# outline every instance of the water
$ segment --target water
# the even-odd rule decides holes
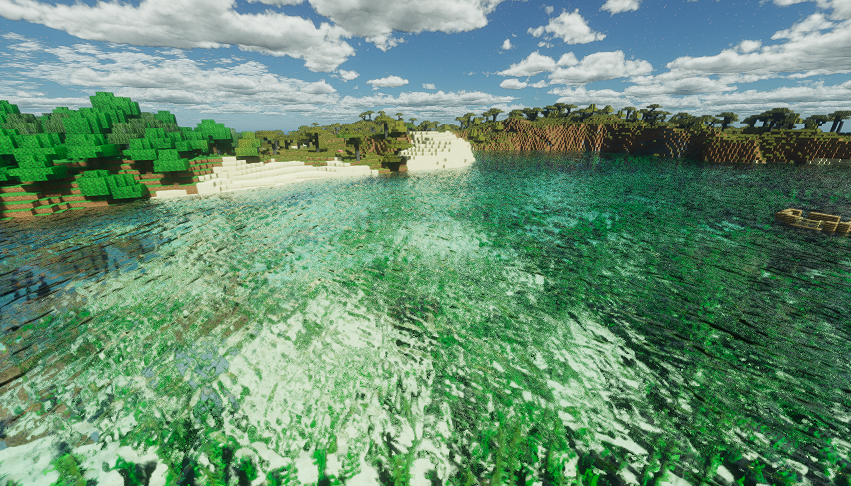
[[[522,154],[478,153],[474,167],[434,173],[313,181],[292,186],[176,200],[131,202],[116,208],[1,224],[0,384],[0,426],[0,477],[37,485],[81,476],[92,484],[167,484],[260,484],[572,484],[603,485],[848,484],[851,399],[849,291],[851,287],[851,240],[778,225],[773,213],[791,207],[851,217],[851,181],[847,168],[715,165],[683,160],[586,153]]]

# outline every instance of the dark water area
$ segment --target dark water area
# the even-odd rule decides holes
[[[129,474],[115,459],[152,467],[140,477],[166,478],[192,469],[205,484],[223,484],[254,466],[260,476],[285,484],[389,484],[398,480],[412,484],[567,484],[712,485],[801,484],[847,486],[851,467],[851,239],[780,225],[773,214],[789,207],[851,217],[851,170],[847,167],[711,164],[688,160],[593,153],[478,153],[472,169],[307,182],[292,186],[176,200],[131,202],[114,208],[0,223],[0,482],[41,474],[67,453],[102,484]]]

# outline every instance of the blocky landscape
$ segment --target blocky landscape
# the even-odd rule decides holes
[[[665,122],[667,112],[657,111],[658,104],[639,110],[629,106],[615,114],[610,106],[598,110],[595,105],[570,113],[574,105],[561,104],[511,111],[507,120],[495,121],[501,110],[490,109],[477,118],[472,112],[457,118],[459,126],[424,121],[420,125],[387,116],[383,110],[372,120],[372,110],[360,114],[362,120],[348,125],[304,126],[289,134],[279,131],[238,132],[212,120],[203,120],[196,128],[178,127],[175,116],[166,111],[142,114],[137,103],[102,91],[91,97],[92,107],[76,111],[61,107],[42,117],[20,113],[19,107],[0,100],[0,220],[42,216],[93,207],[104,207],[168,194],[199,194],[198,185],[224,171],[224,157],[233,157],[259,171],[257,164],[300,161],[313,170],[335,171],[334,167],[366,165],[372,175],[406,171],[415,154],[426,155],[413,145],[416,131],[452,132],[479,151],[590,151],[681,158],[720,163],[744,163],[847,164],[851,161],[851,136],[839,131],[851,112],[840,111],[801,119],[799,115],[781,107],[745,119],[746,128],[727,127],[739,118],[734,113],[696,117],[681,112]],[[818,126],[832,120],[831,132],[822,132]],[[806,128],[793,129],[801,122]]]

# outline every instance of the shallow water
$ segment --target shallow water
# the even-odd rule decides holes
[[[106,210],[0,223],[0,383],[22,373],[0,389],[0,478],[42,485],[79,473],[103,485],[149,477],[152,484],[238,484],[313,484],[528,484],[667,484],[847,484],[851,409],[851,304],[851,240],[778,225],[773,213],[791,207],[851,217],[851,171],[842,167],[741,166],[608,154],[478,154],[473,168],[432,173],[326,180],[198,198],[134,202]]]

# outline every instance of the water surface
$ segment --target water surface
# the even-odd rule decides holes
[[[78,468],[84,478],[108,485],[150,476],[152,484],[224,484],[266,479],[272,484],[641,484],[847,484],[851,409],[851,305],[851,240],[778,225],[773,213],[791,207],[851,217],[849,168],[709,164],[686,160],[589,153],[478,153],[474,167],[440,172],[328,180],[196,198],[133,202],[112,208],[0,223],[0,384],[0,474],[0,478],[47,485]]]

